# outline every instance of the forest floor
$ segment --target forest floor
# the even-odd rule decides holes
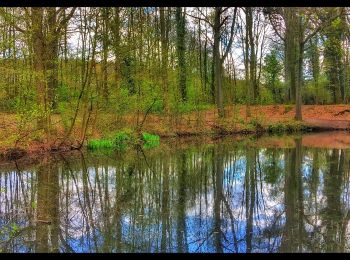
[[[259,132],[265,132],[269,127],[274,125],[280,127],[284,125],[294,126],[298,124],[294,119],[295,109],[293,105],[272,105],[250,106],[251,116],[246,116],[246,105],[226,106],[225,118],[219,119],[217,109],[213,108],[205,110],[191,112],[176,116],[166,116],[154,113],[147,115],[141,130],[164,137],[173,137],[225,135],[234,134],[240,135],[247,134],[255,134]],[[40,131],[35,131],[34,122],[32,122],[32,127],[26,128],[28,132],[20,130],[18,118],[14,114],[0,113],[0,156],[7,158],[20,156],[26,153],[38,153],[51,151],[61,142],[64,135],[64,130],[60,116],[55,113],[52,117],[53,125],[52,138],[46,142]],[[350,130],[350,105],[303,105],[302,110],[303,122],[300,124],[316,131],[327,130]],[[117,119],[115,115],[101,113],[92,119],[92,126],[87,135],[87,139],[112,137],[118,131],[124,128],[135,128],[137,121],[141,122],[145,115],[139,113],[138,120],[136,114],[129,114]],[[327,134],[319,133],[319,138],[322,137],[322,142],[330,146],[335,142],[341,146],[350,145],[350,135],[345,132],[327,139]],[[74,129],[71,136],[62,147],[66,150],[80,143],[81,129]],[[319,144],[321,140],[311,137],[302,142],[311,146]],[[267,142],[274,143],[273,139],[269,138]],[[76,124],[79,125],[79,119]]]
[[[217,109],[212,109],[188,113],[176,118],[173,123],[166,122],[166,118],[155,115],[150,115],[144,125],[144,129],[162,136],[170,136],[174,134],[178,136],[194,135],[198,135],[206,133],[217,133],[221,131],[224,133],[245,133],[256,132],[256,125],[257,123],[264,129],[271,125],[282,124],[295,124],[294,115],[295,117],[295,109],[293,105],[274,105],[252,106],[250,108],[251,115],[247,116],[246,105],[225,107],[225,119],[219,119]],[[303,120],[301,124],[316,130],[346,130],[350,129],[350,105],[303,105],[302,110],[302,114]]]

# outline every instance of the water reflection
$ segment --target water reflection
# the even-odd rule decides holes
[[[349,252],[349,196],[350,150],[307,148],[303,147],[300,139],[295,139],[295,148],[256,148],[245,145],[234,145],[231,140],[210,145],[190,146],[184,149],[135,151],[122,155],[115,153],[83,153],[77,156],[58,155],[30,167],[19,167],[0,171],[0,248],[2,252]]]

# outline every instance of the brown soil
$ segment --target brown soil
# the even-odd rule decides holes
[[[219,121],[216,108],[204,111],[190,113],[182,116],[176,123],[172,125],[174,132],[179,135],[189,135],[204,132],[217,131],[220,127],[224,126],[228,129],[239,132],[243,130],[247,130],[246,123],[253,119],[257,119],[265,126],[274,123],[283,123],[293,121],[295,114],[294,106],[280,105],[267,105],[263,106],[253,106],[250,108],[251,112],[251,117],[246,117],[246,106],[226,107],[226,119]],[[347,130],[350,126],[350,105],[303,105],[302,110],[303,124],[310,127],[322,130]],[[150,115],[145,122],[145,129],[149,129],[157,132],[158,134],[166,136],[170,133],[166,128],[165,119],[155,115]]]
[[[226,107],[226,115],[224,119],[219,119],[216,108],[214,108],[203,111],[193,112],[174,117],[167,117],[155,114],[148,115],[144,123],[142,130],[165,137],[200,135],[256,133],[256,129],[249,124],[253,119],[261,124],[262,129],[266,128],[270,124],[292,122],[295,114],[294,106],[290,105],[276,105],[250,106],[251,116],[247,118],[245,105],[241,106],[238,105]],[[56,145],[62,141],[57,137],[63,136],[63,128],[60,122],[60,115],[52,115],[53,127],[52,138],[48,141],[41,137],[42,133],[38,131],[32,125],[31,129],[24,131],[19,131],[18,120],[14,114],[10,114],[0,113],[0,154],[16,157],[22,155],[23,150],[30,154],[35,153],[44,153],[50,151],[58,146]],[[302,108],[303,124],[319,130],[347,130],[350,126],[350,105],[304,105]],[[115,116],[100,114],[88,134],[88,138],[99,138],[125,127],[131,128],[136,125],[136,115],[132,114],[123,117],[122,121],[115,121]],[[69,150],[79,142],[80,130],[75,128],[71,136],[61,148],[64,150]],[[339,138],[327,140],[325,133],[322,138],[322,142],[331,145],[335,142],[339,144],[350,141],[345,133],[338,135]],[[305,138],[303,142],[308,145],[319,144],[320,140],[316,138]],[[27,133],[38,133],[35,137],[27,138]],[[19,148],[17,152],[13,147]],[[139,116],[142,120],[143,115]]]

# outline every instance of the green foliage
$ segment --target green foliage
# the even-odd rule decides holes
[[[36,209],[37,205],[36,201],[32,201],[31,204],[32,209]]]
[[[99,149],[113,148],[115,147],[115,143],[114,145],[113,141],[104,139],[91,139],[93,140],[89,140],[87,145],[88,149],[94,150]]]
[[[247,97],[246,84],[244,80],[237,80],[236,88],[235,90],[234,103],[237,104],[245,104]]]
[[[19,231],[19,227],[16,223],[12,223],[11,226],[11,231],[10,235],[11,237],[15,236],[18,232]]]
[[[68,106],[68,102],[62,101],[63,102],[58,102],[56,112],[61,115],[63,127],[67,130],[70,127],[72,119],[72,112],[69,105]]]
[[[61,102],[62,101],[68,101],[69,99],[72,95],[72,90],[68,85],[63,83],[64,84],[59,84],[58,88],[57,89],[57,101]]]
[[[135,58],[130,55],[125,55],[125,56],[122,63],[124,65],[121,67],[122,83],[123,88],[127,89],[128,93],[131,95],[135,94],[137,90],[136,91],[135,72],[135,65],[136,61]]]
[[[179,113],[187,113],[195,111],[199,111],[208,109],[212,107],[210,104],[205,104],[203,103],[199,104],[195,104],[191,102],[182,102],[178,104],[177,107]]]
[[[119,114],[124,114],[124,113],[133,109],[134,109],[135,105],[135,98],[133,98],[133,99],[129,97],[129,90],[126,88],[121,88],[118,94],[117,98],[118,102],[116,104],[116,112]]]
[[[282,100],[282,85],[279,78],[282,70],[283,69],[282,64],[282,62],[278,59],[277,52],[277,51],[273,49],[270,53],[266,55],[265,60],[264,59],[265,64],[263,68],[263,76],[265,80],[265,84],[272,95],[272,98],[275,103],[280,103]],[[271,100],[267,100],[265,101],[269,101]]]
[[[279,161],[276,157],[276,155],[272,152],[271,154],[267,154],[268,158],[266,162],[262,167],[263,167],[263,171],[265,174],[264,179],[267,183],[271,184],[275,184],[283,171],[283,170],[278,163]]]
[[[307,81],[305,85],[305,87],[302,94],[303,95],[304,103],[307,104],[328,104],[332,102],[332,94],[329,88],[328,89],[329,81],[326,76],[327,75],[320,75],[320,76],[316,85],[316,82],[312,80]]]
[[[258,99],[259,104],[271,104],[276,103],[275,100],[275,98],[273,94],[270,89],[269,89],[265,87],[261,88]]]
[[[146,132],[143,132],[142,134],[142,138],[144,142],[143,147],[143,148],[148,149],[158,146],[159,146],[160,142],[160,137],[157,135],[150,134]]]
[[[133,133],[130,129],[126,129],[116,133],[116,134],[114,138],[114,144],[117,150],[122,150],[126,149],[129,145],[133,145],[137,143],[137,138],[135,133]]]
[[[143,132],[142,135],[143,140],[146,142],[159,142],[160,140],[160,139],[159,135],[155,135],[147,133],[148,132]]]
[[[344,71],[344,66],[343,61],[345,54],[342,41],[345,35],[345,26],[340,17],[337,17],[332,23],[330,27],[325,27],[324,34],[326,39],[324,42],[324,50],[323,54],[324,58],[324,70],[327,77],[329,81],[329,88],[332,94],[332,102],[336,103],[341,101],[341,88],[344,92],[345,87],[342,79]],[[335,9],[331,9],[329,15],[333,15],[336,11]]]
[[[87,145],[88,149],[92,150],[105,149],[114,149],[123,151],[129,147],[142,143],[144,148],[152,148],[158,146],[160,143],[160,138],[158,135],[154,135],[146,132],[143,132],[140,140],[135,133],[130,129],[124,129],[116,133],[113,138],[107,139],[95,139],[89,140]]]
[[[263,62],[257,57],[255,69],[245,68],[258,77],[259,95],[253,103],[247,92],[247,88],[249,79],[245,79],[245,71],[232,60],[226,60],[221,75],[215,75],[213,61],[212,34],[204,31],[197,26],[187,23],[182,9],[178,8],[169,17],[169,26],[166,26],[167,44],[167,56],[160,44],[160,29],[154,24],[159,24],[159,12],[146,17],[140,9],[124,9],[120,13],[121,24],[117,26],[117,12],[111,12],[105,17],[103,9],[85,10],[88,18],[81,20],[81,25],[76,32],[68,32],[65,38],[69,39],[72,33],[83,33],[83,28],[91,28],[84,32],[84,40],[79,49],[63,48],[63,41],[58,43],[60,52],[55,55],[43,55],[44,69],[38,69],[33,62],[37,54],[33,44],[30,29],[23,27],[28,34],[19,35],[8,33],[7,29],[13,27],[9,22],[15,20],[17,11],[4,10],[2,15],[8,14],[8,18],[3,21],[2,31],[5,36],[0,45],[3,54],[0,65],[2,73],[0,80],[0,111],[16,112],[18,121],[14,123],[19,131],[7,139],[18,139],[27,134],[32,138],[39,138],[35,123],[50,115],[52,120],[50,135],[60,140],[62,134],[70,128],[73,116],[77,113],[69,138],[73,139],[87,126],[87,136],[91,136],[92,130],[105,138],[101,140],[90,140],[88,146],[92,149],[103,147],[117,147],[123,149],[141,140],[127,132],[119,132],[114,136],[108,136],[134,121],[137,115],[140,120],[146,112],[163,114],[166,104],[169,109],[169,117],[171,124],[181,122],[176,116],[213,107],[215,103],[212,91],[212,83],[216,77],[222,77],[224,105],[252,103],[261,105],[283,102],[288,85],[283,82],[284,70],[283,51],[283,44],[273,38],[269,39],[264,46],[255,46],[258,51],[264,49],[265,56]],[[316,14],[297,12],[304,17],[310,15],[317,20],[330,23],[306,42],[304,61],[311,58],[306,55],[309,49],[314,62],[302,68],[317,67],[312,73],[303,72],[304,80],[301,89],[304,104],[326,104],[332,102],[348,101],[349,63],[347,57],[346,35],[348,22],[339,12],[339,8],[322,9]],[[204,125],[205,121],[202,113],[197,116],[194,112],[190,118],[197,117],[198,126]],[[271,131],[283,132],[289,129],[282,125],[271,126]],[[50,33],[42,39],[41,46],[49,46]],[[52,115],[50,96],[55,97],[55,114]],[[256,119],[249,123],[249,128],[256,128],[261,122]],[[43,25],[48,26],[47,12],[44,12]],[[288,58],[289,54],[296,54],[296,49],[290,52],[286,50],[284,57]],[[244,124],[243,120],[234,116],[232,121]],[[144,18],[148,20],[141,31],[139,27]],[[168,131],[172,126],[161,126],[161,131]],[[200,32],[202,37],[193,36],[192,30]],[[96,28],[99,18],[104,26]],[[262,28],[263,24],[256,24],[258,31]],[[168,60],[167,66],[163,63],[166,56]],[[223,38],[227,29],[222,28]],[[116,22],[105,23],[109,19]],[[313,41],[313,47],[307,46]],[[98,20],[89,19],[96,16]],[[311,76],[316,79],[308,80]]]
[[[156,100],[150,111],[154,113],[161,113],[163,110],[163,100],[159,99],[157,100]]]
[[[275,123],[277,124],[272,124],[268,126],[268,131],[272,133],[281,133],[285,132],[286,128],[284,124],[280,123]]]
[[[304,130],[305,130],[303,125],[300,122],[296,121],[290,121],[292,122],[278,123],[270,124],[268,127],[268,132],[273,133],[281,134],[282,133],[289,133],[298,132]]]
[[[256,130],[261,130],[265,120],[264,120],[263,116],[258,116],[260,117],[253,118],[252,117],[248,123],[248,129],[252,128]]]

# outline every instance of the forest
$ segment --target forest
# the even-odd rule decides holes
[[[350,110],[347,105],[350,95],[349,18],[349,8],[341,7],[111,7],[0,7],[0,153],[5,153],[16,148],[26,150],[80,149],[86,145],[96,145],[108,146],[111,139],[125,140],[130,136],[149,138],[213,134],[273,132],[290,132],[323,128],[348,129]]]
[[[346,7],[0,7],[0,253],[74,253],[78,252],[139,253],[219,253],[350,252],[350,8]]]

